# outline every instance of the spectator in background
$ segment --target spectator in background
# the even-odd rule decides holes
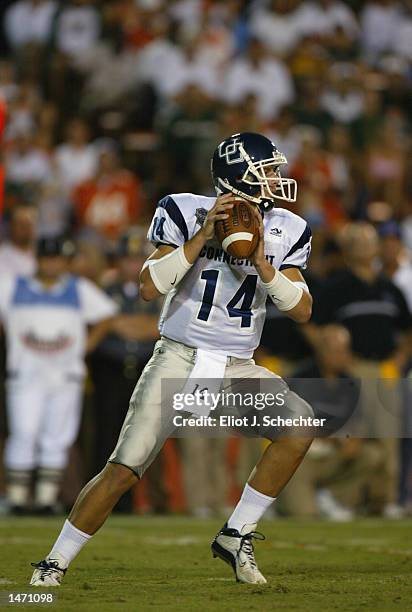
[[[312,227],[330,227],[335,226],[345,220],[345,213],[340,195],[334,188],[335,177],[333,173],[332,159],[321,146],[321,135],[315,128],[307,126],[301,128],[301,151],[290,170],[290,176],[299,182],[300,191],[299,204],[301,213]]]
[[[358,55],[358,49],[356,44],[351,37],[343,27],[337,26],[330,36],[325,39],[325,48],[330,58],[339,62],[347,62],[356,60]]]
[[[66,134],[66,141],[56,148],[55,158],[59,179],[66,194],[68,195],[82,182],[90,179],[96,174],[98,153],[95,147],[90,144],[89,135],[89,129],[87,123],[80,118],[74,118],[68,123]]]
[[[355,196],[354,175],[355,171],[356,157],[352,146],[350,130],[344,126],[336,124],[329,130],[327,142],[327,157],[331,171],[331,189],[336,194],[336,198],[340,200],[343,210],[349,215],[352,211],[353,203]]]
[[[289,106],[285,106],[280,111],[275,121],[265,130],[265,135],[277,144],[276,145],[285,155],[289,164],[286,168],[293,166],[301,150],[301,132],[299,128],[296,124],[296,119],[293,112]]]
[[[51,45],[52,52],[47,55],[47,68],[50,77],[45,84],[45,89],[49,97],[61,107],[62,116],[69,117],[77,112],[79,104],[79,93],[83,88],[83,76],[77,64],[82,62],[84,56],[92,55],[97,51],[100,31],[100,13],[94,6],[94,0],[70,0],[60,4],[53,25]]]
[[[366,178],[370,200],[382,200],[390,204],[394,215],[401,215],[404,204],[404,192],[406,173],[406,158],[405,154],[407,143],[402,130],[402,124],[397,120],[397,116],[387,114],[383,120],[381,129],[369,146],[366,156]]]
[[[169,21],[165,15],[156,18],[152,23],[152,38],[136,56],[137,65],[136,72],[140,81],[149,83],[161,94],[167,95],[168,87],[168,83],[174,71],[180,60],[181,52],[178,45],[171,40],[169,35],[170,25]],[[167,80],[166,84],[162,84],[165,77]]]
[[[94,177],[81,183],[74,191],[72,197],[77,224],[79,229],[93,229],[97,231],[110,243],[115,243],[123,232],[130,226],[143,220],[145,203],[141,186],[139,181],[134,174],[121,167],[121,161],[114,142],[102,142],[99,147],[98,168]]]
[[[344,2],[340,0],[319,0],[318,3],[320,11],[320,15],[316,17],[320,23],[320,30],[324,36],[333,38],[337,31],[342,31],[353,43],[360,33],[358,24],[354,13],[350,7]]]
[[[253,94],[249,94],[243,102],[236,105],[228,104],[224,105],[219,108],[218,118],[219,118],[217,127],[219,136],[216,139],[225,138],[226,135],[244,131],[264,132],[264,126],[257,113],[257,99]]]
[[[14,67],[12,61],[7,61],[2,59],[0,62],[0,93],[4,100],[9,103],[17,96],[18,90],[18,86],[16,82],[16,77]]]
[[[128,408],[130,398],[137,380],[153,351],[154,341],[159,337],[157,324],[161,305],[154,302],[145,302],[139,298],[137,279],[142,266],[147,255],[146,251],[147,245],[144,231],[139,228],[130,230],[119,239],[116,252],[116,267],[114,277],[104,288],[107,295],[118,305],[119,315],[110,334],[102,341],[92,355],[90,361],[92,382],[94,386],[95,421],[96,425],[95,471],[101,470],[107,462],[107,457],[115,445]],[[132,510],[131,494],[120,504],[123,509]],[[157,494],[155,500],[162,496]],[[152,486],[156,484],[150,479]]]
[[[216,66],[205,59],[200,52],[201,48],[201,41],[200,37],[193,37],[185,42],[179,48],[175,48],[162,65],[155,63],[151,63],[151,73],[147,73],[149,65],[146,57],[145,73],[151,81],[160,96],[167,98],[172,98],[183,93],[186,88],[191,84],[202,90],[210,97],[214,98],[220,93],[218,73]]]
[[[86,352],[92,350],[111,328],[116,310],[116,304],[90,282],[68,275],[67,244],[58,237],[38,240],[36,270],[30,277],[1,278],[0,312],[7,343],[7,413],[10,433],[6,442],[5,461],[8,472],[8,499],[12,511],[19,513],[26,512],[30,504],[30,483],[33,470],[37,469],[34,503],[37,512],[54,513],[63,469],[66,465],[68,451],[77,436],[81,411],[82,383],[85,374],[83,360]],[[87,325],[93,326],[88,334]]]
[[[324,75],[328,67],[328,58],[323,49],[315,38],[306,36],[294,50],[288,62],[291,73],[299,88],[309,79],[315,79],[323,82]],[[319,88],[322,83],[318,83]]]
[[[341,28],[352,40],[355,39],[359,31],[354,14],[348,6],[339,0],[320,0],[317,2],[308,2],[299,0],[294,19],[300,37],[316,37],[322,41],[332,35],[336,28]]]
[[[300,40],[300,34],[297,23],[295,10],[296,6],[296,2],[288,0],[272,0],[267,7],[263,4],[262,8],[258,8],[252,15],[251,24],[251,33],[255,37],[270,50],[280,56],[287,56],[293,50]]]
[[[11,183],[32,188],[38,188],[42,182],[46,181],[50,175],[50,163],[45,153],[36,146],[34,134],[26,130],[21,130],[16,135],[13,143],[7,152],[6,159],[6,168],[7,180]]]
[[[358,118],[353,121],[350,127],[352,134],[352,140],[355,148],[363,152],[370,146],[372,142],[376,141],[382,126],[383,118],[383,105],[381,92],[371,88],[366,88],[364,92],[364,101],[362,113]]]
[[[408,341],[399,341],[399,335],[405,335],[411,328],[411,321],[406,301],[402,293],[395,285],[380,274],[376,261],[379,251],[379,243],[375,229],[369,224],[360,222],[345,226],[342,235],[343,250],[348,269],[336,277],[328,280],[321,291],[315,311],[315,321],[320,324],[338,322],[344,325],[351,333],[353,350],[357,359],[359,368],[364,361],[366,371],[368,364],[377,372],[376,379],[383,360],[392,359],[400,366],[404,365],[409,357],[410,350]]]
[[[207,96],[197,85],[192,84],[187,86],[176,99],[176,105],[162,127],[160,134],[161,138],[162,149],[167,156],[171,155],[171,159],[165,158],[165,171],[169,174],[171,183],[174,191],[195,191],[202,188],[205,183],[209,183],[208,176],[205,182],[204,173],[198,170],[204,168],[204,164],[209,159],[211,151],[216,141],[216,110]]]
[[[412,61],[412,7],[409,1],[408,5],[408,13],[404,17],[401,24],[400,29],[393,43],[393,49],[396,54],[407,60]]]
[[[60,117],[58,107],[52,101],[47,102],[45,101],[40,107],[36,117],[38,127],[36,141],[40,149],[48,156],[51,161],[52,169],[52,173],[54,170],[54,163],[53,165],[57,137],[57,133]]]
[[[323,41],[333,35],[339,27],[352,41],[357,37],[359,30],[354,14],[346,4],[338,0],[321,0],[317,2],[305,2],[301,0],[272,0],[266,10],[258,7],[252,21],[252,30],[269,48],[278,53],[288,55],[300,42],[304,37],[315,37]]]
[[[134,2],[118,2],[119,8],[119,13],[122,14],[121,25],[124,48],[129,51],[142,49],[153,40],[154,36],[152,28],[158,17],[167,12],[164,0],[137,0]]]
[[[54,44],[57,50],[66,56],[69,60],[91,49],[97,44],[100,31],[100,15],[94,4],[95,0],[71,0],[59,8],[54,25]]]
[[[365,4],[362,11],[360,20],[361,30],[361,42],[364,53],[367,59],[373,62],[377,60],[381,54],[391,51],[401,28],[403,20],[403,16],[401,3],[396,0],[371,0]]]
[[[402,242],[402,235],[400,225],[395,221],[388,221],[381,224],[378,228],[380,238],[382,266],[383,273],[397,285],[402,292],[407,302],[410,311],[412,314],[412,265],[411,254]]]
[[[379,475],[384,458],[375,446],[366,444],[364,440],[353,438],[347,440],[341,432],[341,438],[326,439],[322,437],[315,441],[313,448],[303,462],[294,479],[283,491],[279,501],[292,516],[305,517],[321,516],[330,520],[339,521],[349,521],[361,507],[364,491],[372,474]],[[315,359],[295,372],[290,382],[291,388],[309,401],[318,417],[328,419],[325,429],[319,432],[319,436],[338,434],[356,409],[359,395],[359,386],[351,374],[352,359],[350,334],[343,326],[331,324],[322,328],[317,339]]]
[[[53,165],[51,173],[46,181],[41,184],[35,198],[36,206],[38,213],[38,225],[41,229],[41,232],[44,237],[48,236],[63,235],[70,231],[72,223],[72,212],[70,202],[62,186],[60,175]]]
[[[34,207],[22,205],[15,205],[10,212],[10,220],[7,240],[0,245],[0,276],[11,275],[19,275],[28,276],[34,272],[35,266],[34,246],[37,216],[37,212]]]
[[[190,34],[199,30],[201,24],[202,16],[203,4],[202,0],[172,0],[171,2],[167,2],[167,10],[174,23],[178,24],[180,30],[183,34],[188,33]],[[145,0],[139,0],[144,4]]]
[[[363,109],[363,96],[359,86],[356,68],[352,64],[346,63],[338,63],[332,65],[329,72],[329,86],[323,94],[322,99],[322,105],[327,112],[333,117],[334,121],[344,124],[350,124],[361,116]]]
[[[44,46],[49,40],[51,32],[52,23],[57,7],[57,3],[53,0],[19,0],[11,5],[7,11],[5,18],[5,32],[10,46],[17,50],[26,45],[32,44]]]
[[[109,268],[107,253],[107,248],[105,244],[105,240],[97,233],[90,232],[88,236],[86,231],[86,236],[77,241],[75,254],[72,259],[71,266],[72,273],[88,279],[98,285],[101,286],[106,273]]]
[[[344,325],[350,332],[354,354],[353,373],[362,378],[362,410],[365,418],[362,434],[368,437],[376,437],[385,465],[378,482],[370,478],[370,495],[376,510],[387,516],[399,516],[398,500],[399,454],[399,427],[400,401],[399,388],[395,385],[386,397],[386,389],[377,381],[386,377],[396,377],[410,358],[412,321],[404,296],[394,284],[380,274],[376,264],[379,248],[378,238],[374,227],[364,222],[346,226],[342,235],[343,250],[348,269],[325,283],[314,308],[314,321],[321,325],[335,322]]]
[[[296,104],[293,107],[296,119],[297,125],[308,125],[316,128],[322,135],[325,140],[326,135],[332,124],[333,120],[329,112],[324,109],[321,103],[323,87],[323,82],[317,78],[304,78],[300,84],[300,89]]]
[[[38,88],[28,81],[20,81],[16,87],[15,94],[11,99],[8,108],[8,113],[6,135],[6,140],[10,140],[11,145],[13,143],[13,139],[21,133],[30,133],[35,131],[36,123],[36,117],[39,111],[41,104],[41,97]]]
[[[290,324],[288,320],[273,304],[267,303],[267,312],[260,345],[256,352],[255,356],[258,364],[275,372],[282,376],[287,376],[302,362],[312,355],[312,347],[306,338],[304,332],[292,321]]]
[[[412,89],[410,80],[408,78],[410,67],[407,61],[392,55],[382,59],[380,63],[381,68],[384,72],[383,77],[383,108],[390,114],[397,112],[399,121],[404,123],[403,132],[406,133],[412,124]]]
[[[234,60],[228,68],[225,82],[222,86],[221,93],[226,102],[237,104],[242,102],[250,93],[257,97],[258,115],[262,121],[269,121],[276,117],[282,106],[292,103],[295,96],[293,82],[287,67],[284,63],[271,56],[263,45],[257,39],[251,39],[245,56]],[[276,82],[276,87],[272,86]]]
[[[179,440],[182,454],[182,466],[184,487],[188,513],[198,518],[209,518],[213,516],[219,516],[224,513],[227,505],[228,477],[228,467],[226,458],[227,438],[217,438],[188,436]],[[252,470],[253,462],[248,467],[248,474]],[[249,447],[244,454],[250,455],[251,451]],[[255,446],[252,444],[252,451]]]
[[[290,384],[294,391],[299,392],[310,403],[317,417],[326,419],[325,423],[318,430],[319,437],[324,438],[335,435],[342,437],[346,435],[348,422],[358,407],[359,394],[360,388],[358,382],[352,376],[352,362],[351,339],[348,330],[341,325],[329,324],[322,327],[314,343],[315,352],[312,358],[293,371]]]
[[[206,59],[223,69],[225,64],[234,56],[244,52],[247,47],[250,36],[250,31],[249,22],[247,18],[247,8],[246,3],[242,0],[228,0],[224,2],[216,2],[212,3],[205,17],[206,22],[201,34],[202,46],[202,53]]]

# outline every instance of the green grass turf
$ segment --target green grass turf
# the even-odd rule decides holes
[[[260,528],[267,540],[256,544],[256,554],[261,569],[268,580],[268,586],[253,586],[237,584],[228,565],[210,555],[209,543],[221,523],[177,517],[154,518],[113,516],[98,535],[90,542],[71,566],[58,592],[58,602],[47,608],[65,611],[186,611],[274,610],[316,612],[321,611],[412,611],[412,521],[393,522],[377,520],[363,520],[348,524],[279,520],[261,523]],[[15,519],[0,517],[0,591],[36,590],[26,585],[31,572],[29,562],[41,560],[48,551],[63,521],[55,519]],[[39,607],[19,605],[16,609],[31,610]]]

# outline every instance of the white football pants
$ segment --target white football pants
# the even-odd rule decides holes
[[[75,440],[78,432],[81,413],[83,382],[76,380],[68,380],[56,385],[56,381],[49,382],[42,377],[36,381],[31,380],[12,379],[8,381],[6,394],[9,435],[6,442],[5,453],[5,463],[7,468],[13,470],[30,470],[36,467],[59,469],[65,468],[68,450]]]

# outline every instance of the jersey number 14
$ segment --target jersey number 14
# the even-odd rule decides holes
[[[257,282],[257,275],[247,275],[245,279],[230,301],[227,303],[226,307],[229,317],[241,317],[241,327],[246,328],[251,326],[252,311],[251,307],[255,294]],[[208,321],[212,308],[220,272],[219,270],[204,270],[201,275],[201,279],[206,281],[205,287],[202,299],[202,303],[197,318],[203,321]],[[240,307],[237,305],[242,301]]]

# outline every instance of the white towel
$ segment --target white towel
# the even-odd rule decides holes
[[[197,416],[208,416],[213,406],[213,400],[217,398],[225,372],[227,360],[227,356],[210,351],[201,349],[197,349],[196,361],[193,369],[184,387],[183,392],[187,398],[185,410]],[[194,403],[191,399],[194,398]]]

